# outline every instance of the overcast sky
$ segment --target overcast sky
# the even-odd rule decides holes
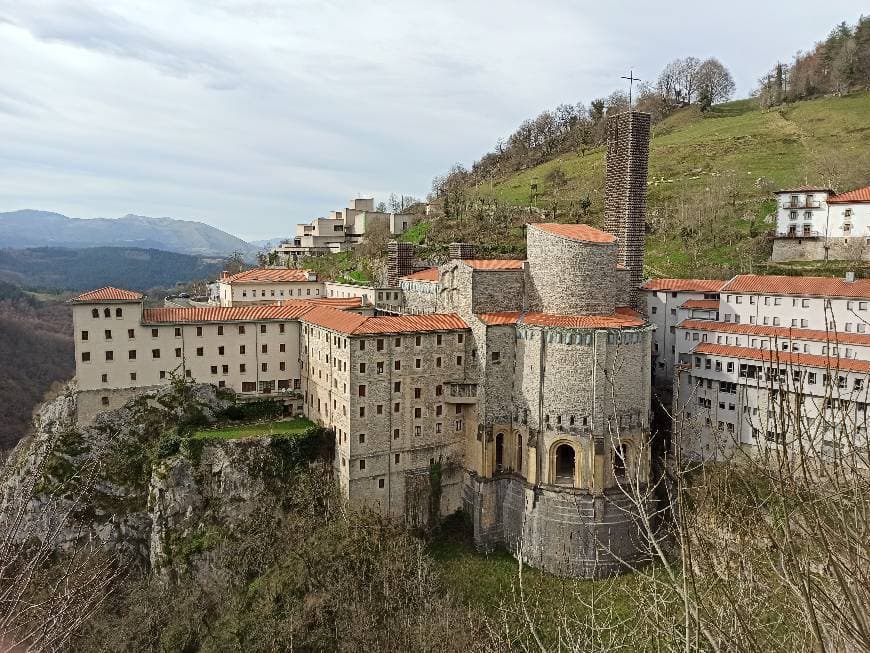
[[[0,0],[0,211],[34,207],[77,217],[117,217],[127,213],[201,220],[248,239],[290,235],[293,225],[342,206],[357,193],[383,199],[392,192],[425,196],[434,177],[456,162],[470,163],[524,119],[561,102],[585,102],[614,90],[631,67],[641,79],[653,79],[668,60],[678,56],[718,57],[732,70],[741,96],[750,93],[757,78],[774,63],[814,44],[842,19],[854,24],[860,13],[854,0],[686,2],[457,1],[225,0],[72,1]]]

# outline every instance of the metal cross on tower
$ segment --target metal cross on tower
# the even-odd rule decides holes
[[[629,76],[621,76],[621,80],[622,79],[628,80],[630,84],[629,89],[629,110],[631,110],[632,104],[632,91],[633,83],[643,81],[638,78],[633,78],[633,70],[630,70]]]

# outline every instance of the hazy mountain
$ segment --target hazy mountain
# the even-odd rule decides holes
[[[228,255],[237,250],[248,256],[256,254],[258,248],[232,235],[204,223],[170,218],[154,218],[130,214],[118,219],[103,218],[85,219],[70,218],[58,213],[26,209],[12,212],[0,213],[0,247],[20,248],[43,247],[69,247],[73,248],[102,246],[147,248],[202,255]]]
[[[111,285],[133,290],[146,290],[153,287],[172,288],[175,284],[216,278],[223,266],[222,260],[153,249],[102,247],[76,248],[44,248],[26,249],[0,249],[0,280],[26,287],[47,290],[86,290]]]
[[[274,248],[279,245],[283,241],[288,239],[285,237],[278,237],[280,238],[275,238],[256,240],[249,241],[251,245],[252,245],[263,251],[268,251]]]

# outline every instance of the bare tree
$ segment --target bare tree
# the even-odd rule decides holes
[[[695,84],[700,100],[701,96],[708,101],[710,105],[722,102],[730,98],[734,93],[736,86],[730,73],[724,65],[717,59],[709,58],[699,65],[695,74]]]

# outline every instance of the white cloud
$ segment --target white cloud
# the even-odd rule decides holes
[[[670,57],[716,55],[731,67],[744,94],[771,63],[811,44],[841,19],[856,20],[846,2],[765,7],[739,0],[724,7],[697,8],[695,3],[673,3],[671,9],[649,3],[503,2],[335,1],[114,2],[103,5],[85,0],[28,3],[0,0],[0,202],[0,210],[39,208],[85,217],[134,213],[203,220],[248,238],[288,234],[293,224],[337,207],[356,192],[425,194],[432,178],[457,161],[470,162],[525,118],[563,101],[587,101],[613,90],[628,67],[651,79]]]

